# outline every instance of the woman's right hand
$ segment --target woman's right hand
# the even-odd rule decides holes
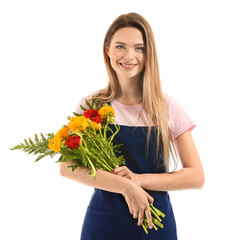
[[[144,218],[144,213],[146,216],[146,220],[147,218],[149,228],[151,229],[152,227],[152,217],[150,209],[149,203],[153,203],[153,199],[149,194],[136,184],[133,182],[131,182],[128,187],[126,191],[123,193],[125,197],[126,202],[127,202],[130,213],[134,216],[132,217],[136,219],[138,218],[138,226],[141,226],[143,222]]]

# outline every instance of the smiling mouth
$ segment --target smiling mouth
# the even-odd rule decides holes
[[[120,63],[121,66],[125,69],[129,70],[134,68],[137,64],[128,64]]]

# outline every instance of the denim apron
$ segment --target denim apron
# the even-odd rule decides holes
[[[176,224],[168,192],[152,191],[147,191],[154,199],[154,205],[166,215],[162,222],[164,226],[163,230],[160,226],[156,232],[153,228],[148,230],[148,234],[145,233],[142,227],[137,225],[137,219],[134,219],[130,213],[126,201],[122,195],[98,189],[95,189],[86,212],[84,222],[82,227],[81,240],[177,240]],[[156,160],[156,153],[155,138],[153,129],[150,138],[149,148],[147,156],[147,141],[146,137],[147,131],[147,127],[133,127],[120,125],[120,130],[113,140],[114,144],[124,144],[119,148],[126,161],[126,165],[132,172],[140,174],[147,173],[164,173],[165,170],[162,159]]]

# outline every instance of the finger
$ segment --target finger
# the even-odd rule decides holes
[[[116,173],[115,175],[123,177],[125,177],[129,174],[127,172],[123,171]]]
[[[130,179],[129,171],[126,170],[128,169],[120,169],[122,170],[118,170],[114,172],[113,173],[118,176],[125,177]]]
[[[139,211],[138,220],[138,221],[137,225],[140,226],[142,225],[144,218],[144,212],[143,211]]]
[[[133,213],[133,218],[136,219],[137,219],[139,214],[137,213],[139,212],[135,211]]]
[[[131,209],[129,209],[130,214],[133,215],[133,210]]]
[[[118,167],[114,169],[113,169],[112,173],[115,173],[116,174],[124,170],[124,166],[120,167]]]
[[[146,192],[146,195],[149,202],[153,204],[154,200],[155,199]]]
[[[145,213],[147,220],[149,228],[152,229],[152,217],[149,206],[145,211]]]

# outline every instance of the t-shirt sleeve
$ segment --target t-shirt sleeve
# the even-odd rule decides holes
[[[89,100],[96,92],[93,93],[88,95],[82,98],[77,106],[76,110],[75,108],[75,113],[77,113],[81,115],[85,114],[83,113],[85,112],[81,109],[80,105],[84,106],[83,107],[88,109],[88,107],[86,103],[86,101],[87,99],[90,104],[93,102],[90,100]]]
[[[81,105],[84,107],[86,107],[86,101],[85,103],[86,98],[82,98],[78,105],[77,106],[76,110],[75,108],[75,113],[77,113],[81,115],[83,115],[83,111],[80,106]]]
[[[191,131],[195,128],[196,125],[185,110],[182,107],[173,97],[169,97],[168,95],[166,103],[168,111],[168,122],[170,130],[173,140],[174,140],[183,133],[188,130],[192,130]]]

